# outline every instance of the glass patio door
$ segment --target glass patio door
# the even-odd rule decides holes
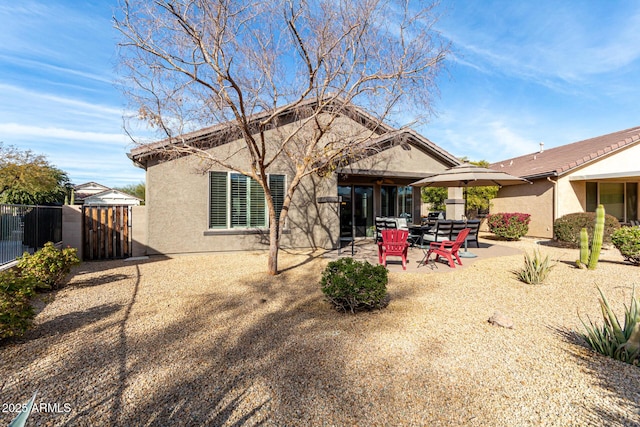
[[[354,232],[356,237],[364,237],[368,228],[373,226],[374,222],[373,186],[345,185],[340,185],[338,188],[338,195],[342,197],[342,201],[340,205],[340,232],[341,236],[351,236]]]

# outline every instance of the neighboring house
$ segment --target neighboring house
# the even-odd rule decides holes
[[[75,204],[86,205],[140,205],[142,200],[132,195],[112,189],[103,185],[93,182],[89,182],[75,186],[74,185],[75,199]]]
[[[420,221],[420,188],[412,188],[409,184],[430,174],[442,171],[460,163],[458,159],[414,131],[408,129],[398,130],[386,125],[376,127],[371,117],[355,106],[340,115],[333,128],[349,135],[372,134],[367,154],[325,176],[311,175],[302,180],[294,196],[281,240],[281,247],[305,247],[336,248],[342,236],[350,236],[354,229],[357,236],[365,236],[374,224],[375,216],[402,216]],[[262,188],[252,179],[220,167],[204,170],[195,154],[168,159],[161,157],[156,150],[172,143],[167,140],[132,150],[129,155],[136,165],[146,169],[146,201],[148,254],[264,249],[268,247],[268,217]],[[196,142],[202,147],[228,159],[237,167],[249,168],[245,143],[236,136],[230,136],[229,125],[222,124],[181,136],[188,143]],[[292,165],[283,161],[270,166],[270,184],[276,206],[281,205],[292,174]],[[286,109],[277,128],[266,131],[268,140],[278,140],[280,128],[300,125],[305,117],[304,110]],[[255,115],[254,122],[260,119],[260,115]]]
[[[554,220],[566,214],[578,212],[594,212],[598,204],[603,204],[607,213],[616,217],[623,223],[638,219],[639,204],[638,197],[638,185],[640,181],[640,126],[625,130],[545,150],[542,143],[539,152],[501,161],[490,165],[491,168],[503,171],[532,181],[534,185],[520,185],[501,188],[496,199],[492,200],[491,212],[523,212],[532,214],[529,230],[529,236],[553,238],[553,226]]]

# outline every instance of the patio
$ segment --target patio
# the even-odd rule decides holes
[[[419,264],[424,256],[424,251],[418,247],[410,247],[408,252],[407,263],[407,269],[403,270],[400,257],[390,257],[387,261],[387,267],[390,272],[419,273],[449,273],[467,268],[475,262],[479,260],[521,254],[522,250],[512,244],[508,245],[503,242],[488,239],[481,234],[479,237],[480,248],[473,247],[469,247],[468,251],[476,255],[474,258],[462,258],[462,267],[456,264],[456,268],[450,268],[445,261],[435,262],[433,254],[427,265]],[[377,246],[373,239],[369,238],[363,238],[355,240],[353,259],[361,261],[366,261],[372,264],[378,264],[378,251]],[[351,257],[351,244],[343,247],[339,250],[333,250],[328,252],[323,256],[332,260],[344,257]]]

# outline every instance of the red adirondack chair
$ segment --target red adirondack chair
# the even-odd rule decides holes
[[[453,260],[454,256],[460,266],[462,263],[458,253],[460,248],[464,243],[466,238],[470,231],[470,228],[464,228],[458,235],[455,241],[448,240],[440,242],[431,242],[425,258],[425,264],[427,263],[431,254],[436,254],[436,262],[440,256],[447,258],[450,268],[456,268]]]
[[[387,256],[400,256],[402,259],[402,266],[406,271],[407,256],[409,244],[407,240],[410,231],[401,229],[386,229],[381,231],[382,237],[382,241],[378,243],[379,263],[386,266],[387,262]]]

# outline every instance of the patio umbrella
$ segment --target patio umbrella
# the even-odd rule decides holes
[[[439,173],[433,174],[409,185],[423,187],[460,187],[483,186],[505,186],[522,184],[531,182],[523,178],[517,177],[503,172],[466,163],[451,168]]]
[[[464,163],[441,172],[430,175],[409,185],[421,187],[461,187],[465,189],[465,201],[464,212],[466,213],[467,196],[466,191],[466,187],[493,186],[498,186],[500,187],[527,183],[531,184],[531,182],[525,179],[511,175],[507,173],[467,163]],[[465,240],[465,252],[459,256],[474,257],[475,255],[467,251],[467,246]]]

